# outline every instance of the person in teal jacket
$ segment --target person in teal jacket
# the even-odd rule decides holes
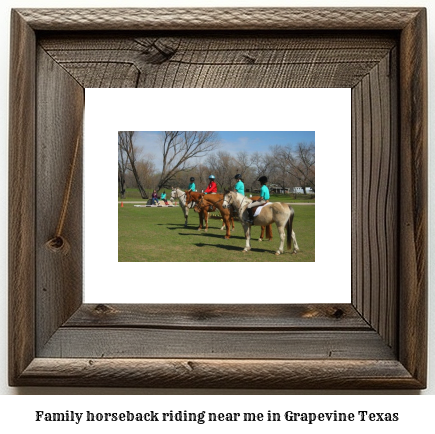
[[[164,202],[167,206],[168,204],[166,197],[166,193],[165,190],[162,194],[161,192],[160,200],[164,201]]]
[[[268,202],[270,198],[270,195],[269,190],[266,184],[267,182],[267,178],[266,176],[262,176],[257,180],[261,183],[260,198],[260,199],[249,204],[247,208],[248,214],[248,220],[244,220],[250,224],[254,224],[254,219],[252,211],[252,208],[258,206],[262,205]]]
[[[196,188],[195,183],[194,184],[195,178],[193,177],[190,178],[190,183],[188,189],[189,190],[194,191],[192,192],[196,192]]]
[[[245,194],[244,189],[244,184],[242,178],[243,177],[239,174],[236,174],[235,179],[238,180],[235,186],[235,191],[243,195]]]

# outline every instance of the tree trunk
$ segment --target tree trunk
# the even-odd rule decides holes
[[[133,161],[131,161],[131,158],[130,158],[133,174],[135,178],[139,192],[140,192],[142,199],[147,199],[149,198],[146,192],[141,183],[139,175],[136,169],[136,167]]]

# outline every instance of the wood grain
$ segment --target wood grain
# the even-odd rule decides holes
[[[36,261],[38,265],[36,272],[36,290],[37,352],[41,349],[52,335],[73,313],[81,305],[83,281],[82,268],[83,256],[82,252],[83,246],[82,204],[83,181],[82,147],[80,147],[79,162],[74,172],[71,194],[67,205],[65,227],[63,235],[70,246],[68,254],[54,253],[46,248],[45,243],[54,236],[61,212],[66,185],[72,162],[74,149],[77,137],[82,137],[82,122],[84,107],[84,89],[38,46],[37,57],[37,142],[38,150],[36,162]],[[48,311],[52,315],[44,315]]]
[[[10,144],[9,163],[9,185],[14,187],[9,189],[9,214],[13,217],[9,219],[9,294],[9,379],[17,378],[35,356],[35,301],[33,292],[35,275],[35,211],[34,207],[35,187],[35,99],[36,93],[34,80],[35,72],[36,44],[34,32],[17,14],[13,13],[11,23],[10,104],[9,137]]]
[[[145,359],[51,359],[35,358],[20,378],[19,383],[30,385],[78,386],[121,387],[195,388],[254,389],[290,389],[296,387],[302,389],[355,389],[357,384],[359,388],[376,389],[388,388],[393,389],[418,389],[422,385],[413,378],[399,362],[374,360],[368,361],[357,360],[341,361],[338,365],[336,360],[321,360],[289,361],[273,360],[266,362],[262,360]]]
[[[335,30],[364,29],[401,30],[420,14],[422,8],[263,8],[199,8],[195,9],[173,8],[138,9],[134,8],[122,9],[42,9],[19,9],[18,13],[36,30],[51,30],[55,28],[60,31],[76,30],[97,30],[101,31],[116,30],[148,30],[164,28],[169,31],[178,30],[188,31],[193,30],[304,30]]]
[[[402,211],[400,217],[400,275],[400,339],[399,358],[409,369],[412,374],[424,379],[426,378],[427,336],[427,195],[428,188],[427,169],[427,79],[427,40],[426,15],[425,10],[401,33],[401,51],[400,62],[405,65],[401,70],[400,79],[401,96],[400,100],[401,120],[400,125],[401,143],[401,172],[400,183]]]
[[[366,37],[350,32],[344,34],[318,33],[286,34],[272,33],[260,35],[237,32],[230,34],[208,34],[200,38],[189,36],[166,36],[162,34],[150,34],[147,38],[140,34],[131,34],[127,37],[85,34],[76,39],[72,33],[61,37],[42,37],[39,42],[49,55],[67,71],[84,87],[98,87],[205,88],[249,88],[253,87],[270,88],[292,87],[299,88],[315,87],[328,88],[345,87],[352,88],[384,58],[397,43],[397,39],[390,36],[375,34]]]
[[[424,388],[426,384],[427,318],[427,111],[426,16],[424,8],[329,9],[120,9],[24,9],[12,12],[10,156],[11,183],[22,179],[10,198],[10,385],[26,385],[148,387],[306,388]],[[76,135],[81,129],[85,87],[347,87],[352,88],[352,305],[82,305],[82,297],[82,216],[81,181],[75,182],[65,232],[73,247],[69,256],[54,256],[42,247],[55,229]]]
[[[399,151],[396,145],[398,134],[398,111],[390,102],[397,100],[398,85],[397,74],[391,72],[391,62],[397,64],[396,58],[397,54],[395,47],[352,89],[354,121],[352,128],[353,151],[352,228],[352,246],[353,266],[356,271],[352,282],[355,307],[369,323],[395,349],[397,345],[397,314],[391,304],[393,300],[397,300],[397,277],[398,273],[397,250],[398,225],[397,216],[399,207],[398,184],[399,162]]]

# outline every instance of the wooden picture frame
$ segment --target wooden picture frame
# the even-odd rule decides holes
[[[427,353],[427,75],[426,10],[422,8],[347,8],[265,9],[21,9],[12,11],[10,88],[9,317],[9,381],[11,386],[70,386],[293,389],[420,389],[426,387]],[[84,87],[131,87],[348,87],[352,89],[352,296],[351,304],[301,305],[82,305],[82,172],[81,151]],[[325,291],[334,277],[325,276]],[[45,244],[57,236],[51,251]]]

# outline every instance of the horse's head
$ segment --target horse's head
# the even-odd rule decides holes
[[[195,200],[195,204],[194,208],[195,212],[200,213],[203,208],[207,208],[210,204],[206,199],[206,195],[205,197],[204,193],[197,193],[196,196]]]
[[[233,199],[232,196],[231,191],[225,190],[223,194],[223,201],[222,205],[224,209],[229,208],[229,207],[231,204]]]
[[[178,197],[177,190],[177,188],[172,187],[171,195],[170,200],[173,201],[174,201],[174,199]]]
[[[197,202],[202,198],[204,194],[202,193],[194,192],[191,190],[190,190],[186,192],[186,204],[188,204],[192,202]]]
[[[192,190],[188,190],[187,192],[186,190],[186,205],[187,205],[191,202],[193,201],[192,196]]]

